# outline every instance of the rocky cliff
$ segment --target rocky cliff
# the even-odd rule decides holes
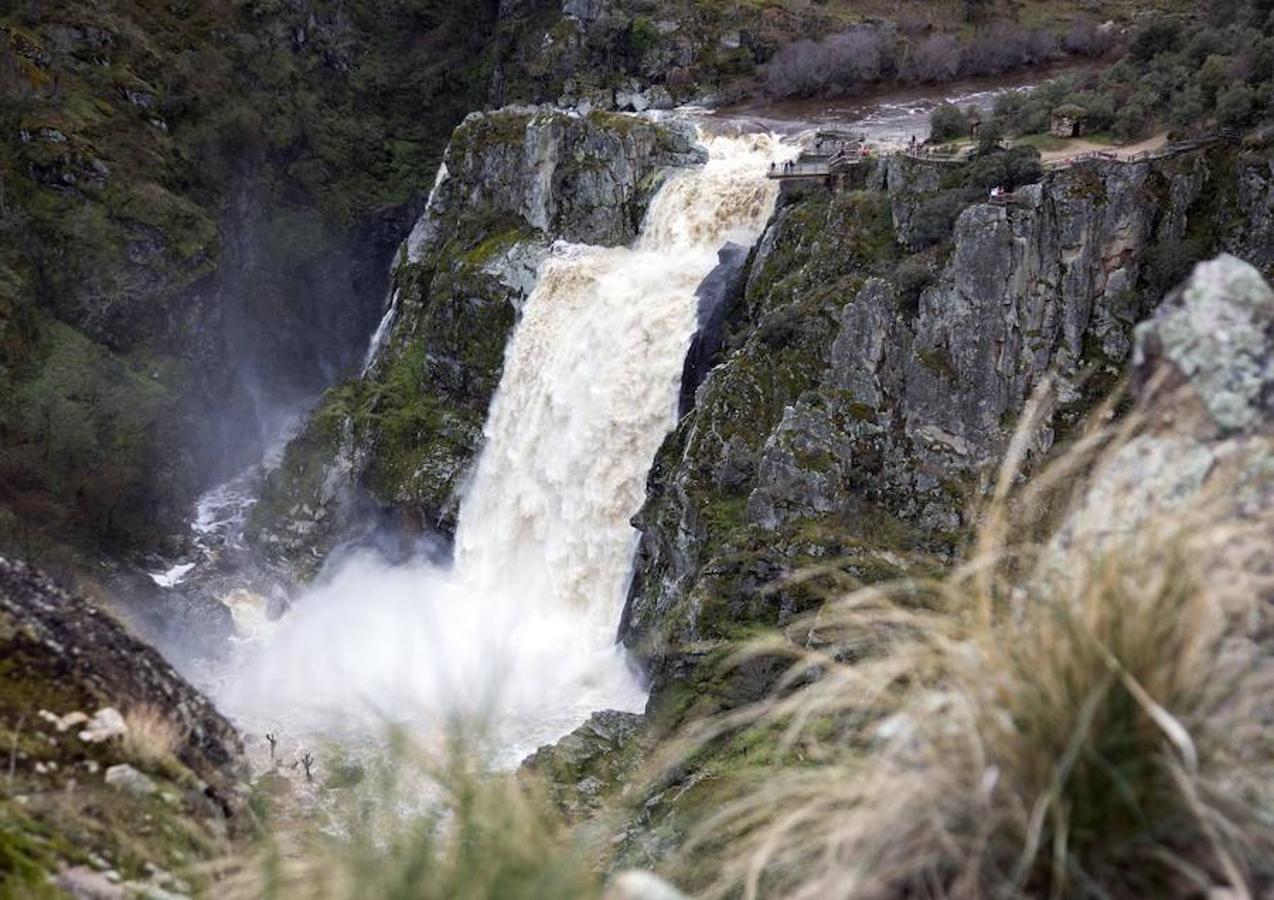
[[[377,318],[394,250],[417,213],[449,131],[486,94],[482,68],[496,4],[302,2],[153,5],[52,0],[8,5],[0,14],[0,375],[0,545],[68,576],[92,553],[125,554],[154,547],[180,527],[196,491],[255,460],[278,418],[357,363]]]
[[[471,115],[454,133],[427,209],[402,247],[382,343],[364,378],[331,390],[301,435],[289,447],[281,467],[271,475],[248,531],[252,540],[272,557],[290,560],[310,572],[335,540],[368,523],[367,511],[386,510],[412,533],[448,534],[454,525],[458,489],[478,448],[488,406],[502,370],[505,345],[519,307],[533,287],[537,268],[554,240],[614,246],[634,239],[646,206],[667,170],[702,160],[688,131],[598,110],[584,116],[530,107]]]
[[[651,475],[647,502],[636,521],[644,535],[622,637],[650,661],[657,709],[667,688],[670,708],[713,694],[697,666],[725,641],[789,620],[837,584],[871,581],[941,565],[960,545],[967,527],[966,508],[989,464],[998,459],[1027,400],[1046,377],[1055,378],[1057,401],[1050,423],[1032,450],[1042,455],[1108,392],[1128,360],[1133,328],[1159,302],[1162,281],[1203,253],[1231,247],[1269,269],[1269,245],[1261,238],[1270,163],[1218,146],[1159,160],[1077,166],[1019,188],[1008,206],[975,201],[960,213],[949,239],[920,252],[907,251],[907,230],[956,176],[953,168],[896,158],[878,166],[867,191],[802,198],[780,209],[750,262],[747,284],[731,308],[729,341],[697,394],[695,407],[662,448]],[[791,572],[813,568],[819,577],[788,581]]]
[[[1130,334],[1123,426],[1096,459],[1079,462],[1105,441],[1060,461],[1068,477],[1060,504],[1046,503],[1050,520],[1006,539],[1014,546],[1036,547],[1045,577],[1079,580],[1105,606],[1120,601],[1075,573],[1100,564],[1101,551],[1157,532],[1208,543],[1187,561],[1192,574],[1167,581],[1173,592],[1192,577],[1203,577],[1209,603],[1207,617],[1186,627],[1225,635],[1223,659],[1243,655],[1243,677],[1264,671],[1270,639],[1268,557],[1274,474],[1269,464],[1274,415],[1270,402],[1274,293],[1256,268],[1230,255],[1199,264]],[[832,640],[838,659],[808,682],[788,681],[779,699],[719,717],[684,745],[669,740],[663,764],[647,767],[644,777],[609,783],[600,760],[647,752],[640,734],[625,738],[592,722],[562,743],[560,756],[543,751],[527,764],[564,780],[555,797],[568,813],[577,815],[599,796],[609,796],[618,815],[593,821],[614,849],[613,865],[656,868],[690,891],[715,887],[725,865],[771,863],[766,857],[743,855],[725,837],[722,810],[738,802],[757,816],[745,827],[769,840],[769,824],[792,810],[767,791],[782,768],[800,781],[800,796],[832,797],[839,818],[862,780],[881,776],[869,764],[892,744],[862,713],[875,701],[854,695],[859,682],[838,677],[837,667],[868,667],[881,646],[871,641],[872,617],[851,617],[849,630]],[[714,683],[702,679],[696,688],[716,688],[698,707],[703,712],[752,702],[792,660],[756,657]],[[810,619],[783,633],[795,643],[827,652],[820,626],[835,632],[833,623]],[[1065,629],[1049,620],[1041,657],[1066,642]],[[937,727],[950,735],[954,706],[930,703]],[[965,630],[954,631],[962,659],[978,656]],[[1033,703],[1046,679],[1036,680],[1028,658],[1025,676]],[[926,714],[912,709],[887,723],[905,728]],[[899,815],[891,796],[882,808],[882,823]],[[1023,611],[1047,601],[1022,591]],[[759,794],[780,813],[746,804]],[[907,731],[905,758],[914,760],[915,735]],[[962,600],[956,599],[937,616],[957,615]],[[1193,721],[1188,739],[1198,740],[1203,726]],[[1152,654],[1156,662],[1176,658],[1170,650]],[[809,742],[786,742],[801,728]],[[948,773],[949,759],[940,756],[932,763]],[[1244,683],[1243,702],[1260,692]],[[821,833],[807,835],[822,851]],[[1127,626],[1159,628],[1153,620]],[[820,694],[818,684],[830,683],[834,690]],[[946,798],[951,784],[944,780],[939,790]],[[996,693],[994,715],[1004,715]],[[1147,582],[1163,573],[1145,572]],[[1060,561],[1066,572],[1051,570]]]

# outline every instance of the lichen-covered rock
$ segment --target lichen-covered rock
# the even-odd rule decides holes
[[[157,788],[153,780],[127,763],[122,763],[111,767],[105,771],[104,778],[105,783],[126,794],[137,797],[150,795],[156,792]]]
[[[1268,560],[1274,504],[1274,408],[1269,404],[1270,380],[1274,372],[1274,292],[1252,265],[1224,254],[1197,266],[1186,283],[1169,297],[1153,317],[1137,327],[1130,392],[1140,428],[1106,455],[1049,545],[1064,560],[1075,545],[1097,549],[1151,532],[1167,540],[1198,539],[1215,542],[1194,552],[1201,576],[1216,592],[1239,591],[1252,602],[1246,628],[1257,639],[1270,640]]]
[[[1056,541],[1131,534],[1149,521],[1190,508],[1210,482],[1225,485],[1220,493],[1235,515],[1248,516],[1274,502],[1274,467],[1270,446],[1274,436],[1274,407],[1270,402],[1274,365],[1274,292],[1253,266],[1227,254],[1198,265],[1187,282],[1171,295],[1153,317],[1137,327],[1131,392],[1146,427],[1114,451],[1088,489],[1080,507],[1059,531]]]
[[[1171,369],[1170,385],[1186,389],[1205,410],[1217,431],[1224,435],[1247,432],[1269,424],[1274,411],[1274,293],[1255,268],[1229,255],[1198,265],[1188,282],[1165,303],[1156,316],[1136,328],[1136,350],[1133,362],[1144,386],[1155,374]]]
[[[651,745],[644,716],[607,710],[595,713],[581,726],[554,744],[542,747],[524,761],[522,770],[542,778],[549,788],[552,800],[570,820],[579,821],[600,810],[605,803],[621,792],[643,761]]]
[[[868,181],[879,190],[804,198],[780,210],[755,251],[743,299],[730,314],[731,340],[697,392],[695,407],[661,449],[650,479],[647,502],[636,521],[644,534],[622,634],[626,643],[651,659],[655,709],[665,688],[693,674],[705,651],[758,625],[774,625],[819,601],[818,579],[787,580],[798,569],[836,570],[860,582],[942,563],[962,540],[967,504],[1003,448],[1033,390],[1052,376],[1058,398],[1053,418],[1035,437],[1034,451],[1044,451],[1099,401],[1119,378],[1133,345],[1133,328],[1161,299],[1159,283],[1186,255],[1244,242],[1234,210],[1216,199],[1235,196],[1235,151],[1216,147],[1159,160],[1077,166],[1020,189],[1012,206],[973,202],[957,217],[951,242],[908,254],[900,233],[920,197],[962,177],[956,168],[885,162]],[[1247,355],[1265,337],[1255,321],[1247,337],[1214,352]],[[1231,418],[1251,413],[1246,405],[1209,388],[1212,404],[1228,404]],[[1254,375],[1229,392],[1257,389]],[[1179,352],[1207,350],[1178,342]],[[845,583],[824,580],[823,591]]]
[[[350,529],[375,525],[377,509],[408,531],[448,534],[454,529],[458,493],[481,442],[487,407],[499,382],[507,340],[522,303],[534,286],[536,271],[555,239],[609,246],[626,243],[636,235],[647,205],[669,168],[699,163],[705,158],[688,130],[612,113],[570,114],[552,109],[513,108],[469,116],[455,132],[427,207],[405,244],[394,277],[392,319],[378,354],[361,380],[331,390],[286,452],[281,468],[271,474],[249,524],[249,539],[273,558],[289,560],[303,576],[311,574],[338,537],[350,537]]]

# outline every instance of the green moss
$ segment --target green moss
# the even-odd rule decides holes
[[[480,268],[509,249],[516,243],[526,238],[526,230],[522,228],[511,228],[491,235],[482,241],[474,248],[463,255],[463,261],[465,265]]]
[[[703,515],[708,524],[710,534],[722,534],[743,526],[746,522],[747,495],[742,495],[736,496],[712,497],[706,503],[703,509]]]
[[[855,420],[865,422],[873,422],[876,418],[877,410],[870,405],[856,402],[851,402],[848,407],[849,413]]]
[[[513,111],[496,111],[467,121],[455,130],[451,137],[449,153],[459,160],[488,151],[493,146],[515,146],[522,143],[533,114]]]
[[[1087,164],[1073,167],[1067,171],[1066,184],[1070,193],[1075,196],[1091,200],[1097,203],[1104,203],[1107,198],[1105,181],[1101,168],[1095,165]]]
[[[917,353],[917,357],[923,366],[933,373],[954,382],[957,376],[946,349],[942,347],[934,347],[922,350]]]

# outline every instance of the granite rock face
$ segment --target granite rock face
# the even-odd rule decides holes
[[[1184,386],[1207,413],[1209,421],[1221,435],[1249,433],[1269,424],[1274,413],[1274,293],[1255,268],[1233,256],[1224,255],[1211,262],[1200,264],[1186,283],[1164,305],[1154,317],[1137,327],[1134,367],[1145,387],[1156,372],[1170,370],[1169,383]]]
[[[249,538],[272,558],[290,560],[305,576],[338,538],[387,520],[412,532],[449,534],[454,527],[458,490],[479,447],[487,408],[500,379],[506,342],[553,240],[612,246],[632,241],[666,170],[704,161],[690,131],[612,113],[570,114],[550,109],[516,107],[468,117],[454,134],[428,205],[401,251],[392,286],[393,299],[378,352],[361,380],[330,390],[299,436],[290,444],[281,467],[271,475],[249,527]]]
[[[651,476],[646,505],[635,520],[644,534],[621,637],[650,661],[655,696],[686,677],[712,648],[759,625],[776,625],[819,602],[819,580],[790,582],[792,572],[822,567],[859,583],[939,564],[953,552],[966,528],[966,506],[1000,456],[1028,400],[1047,378],[1054,384],[1053,415],[1033,439],[1032,452],[1044,452],[1104,396],[1121,375],[1133,347],[1133,328],[1159,303],[1165,248],[1247,249],[1252,242],[1244,221],[1261,222],[1261,203],[1234,203],[1242,193],[1261,194],[1251,161],[1236,166],[1232,150],[1213,150],[1132,164],[1102,163],[1065,169],[1017,191],[1014,205],[971,204],[958,216],[950,243],[911,253],[902,238],[921,205],[949,177],[936,167],[886,162],[868,177],[869,191],[797,200],[779,211],[752,257],[745,295],[731,312],[730,340],[697,392],[695,408],[663,446]],[[1209,387],[1212,403],[1226,405],[1231,416],[1251,416],[1251,407]],[[1223,352],[1238,352],[1265,333],[1254,325],[1250,337]],[[1222,352],[1199,347],[1191,355]]]

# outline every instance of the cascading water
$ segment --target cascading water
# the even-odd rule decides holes
[[[640,710],[645,695],[614,642],[637,536],[629,521],[642,502],[646,476],[658,446],[673,426],[682,363],[696,324],[695,288],[717,263],[717,249],[728,240],[750,246],[773,210],[777,188],[763,176],[775,147],[766,136],[709,139],[709,163],[674,177],[655,196],[639,239],[632,248],[604,248],[558,243],[543,266],[506,353],[505,371],[485,428],[485,445],[461,508],[454,563],[448,570],[421,563],[390,568],[372,557],[356,557],[300,600],[266,638],[247,646],[241,666],[219,694],[223,707],[240,718],[303,733],[341,734],[399,721],[428,730],[447,716],[483,717],[503,762],[515,762],[528,751],[569,731],[598,708]]]

